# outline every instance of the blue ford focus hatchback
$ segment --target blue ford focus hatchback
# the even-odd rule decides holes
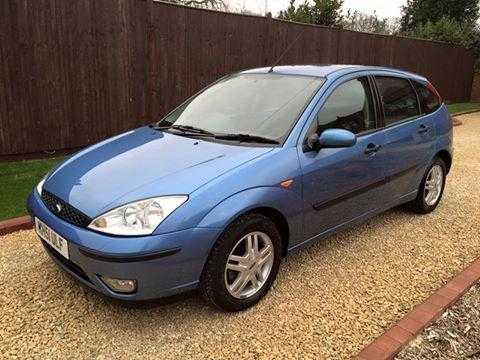
[[[198,288],[210,302],[227,311],[238,311],[252,306],[266,294],[276,277],[282,257],[315,241],[402,203],[419,214],[433,211],[440,201],[452,160],[452,121],[435,88],[422,76],[387,68],[339,65],[335,66],[286,66],[249,70],[224,77],[189,99],[157,123],[121,134],[80,151],[49,172],[28,198],[28,208],[35,223],[35,228],[47,252],[58,265],[84,284],[106,295],[122,300],[140,300],[156,298]]]

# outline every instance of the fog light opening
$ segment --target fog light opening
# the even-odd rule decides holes
[[[132,279],[117,279],[104,276],[100,276],[101,280],[105,283],[108,288],[113,291],[119,293],[127,294],[134,293],[137,289],[137,281]]]

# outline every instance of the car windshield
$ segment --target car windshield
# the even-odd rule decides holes
[[[159,126],[167,127],[172,125],[186,127],[192,127],[216,134],[243,134],[275,140],[281,143],[288,135],[303,110],[320,86],[324,83],[325,79],[317,77],[274,74],[236,74],[223,79],[209,87],[177,108],[158,123]]]

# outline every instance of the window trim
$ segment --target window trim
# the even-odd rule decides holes
[[[422,82],[411,79],[410,80],[412,85],[414,89],[417,94],[418,100],[419,103],[421,116],[427,116],[433,114],[439,110],[442,106],[444,104],[443,100],[438,93],[433,92],[429,89],[428,85],[429,83],[427,80],[427,84],[423,84]],[[415,86],[414,83],[418,84],[418,86],[427,88],[427,91],[432,92],[435,97],[437,98],[438,102],[438,107],[434,110],[428,113],[428,112],[423,111],[422,106],[420,102],[420,96],[419,92]]]
[[[413,84],[412,80],[410,79],[408,79],[409,82],[411,87],[416,95],[419,114],[419,116],[422,116],[426,114],[422,113],[422,107],[420,102],[420,98],[418,93]]]
[[[377,91],[378,100],[381,105],[382,111],[382,129],[385,129],[418,119],[426,115],[422,114],[421,107],[418,95],[411,81],[413,81],[409,77],[405,77],[392,75],[374,74],[372,75]],[[415,95],[417,100],[417,109],[419,114],[387,125],[385,119],[385,113],[383,103],[378,86],[377,81],[377,77],[395,78],[402,79],[406,80],[409,84]]]
[[[377,120],[377,129],[383,129],[385,126],[384,117],[384,113],[383,104],[381,100],[380,96],[375,79],[375,75],[371,74],[368,77],[371,85],[372,91],[372,95],[374,96],[374,100],[376,105],[377,113],[376,112]]]

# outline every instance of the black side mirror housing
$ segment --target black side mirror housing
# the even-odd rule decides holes
[[[317,133],[313,133],[307,137],[306,142],[304,147],[306,151],[316,151],[320,150],[320,143],[319,139],[320,139],[319,135]]]

